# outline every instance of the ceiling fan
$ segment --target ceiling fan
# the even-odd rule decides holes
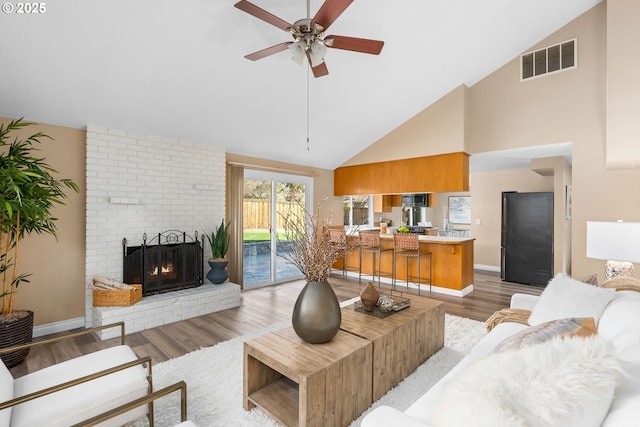
[[[312,19],[310,15],[310,1],[307,0],[307,18],[300,19],[293,24],[289,23],[246,0],[241,0],[235,4],[235,7],[281,29],[290,33],[294,40],[281,43],[255,52],[244,57],[254,61],[289,49],[293,54],[292,59],[302,65],[305,55],[316,78],[329,74],[324,58],[327,48],[334,48],[378,55],[385,42],[374,40],[335,35],[323,34],[354,0],[326,0]]]

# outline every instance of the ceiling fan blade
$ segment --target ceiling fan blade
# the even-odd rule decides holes
[[[314,67],[311,67],[314,77],[318,78],[329,74],[329,72],[325,62],[323,61],[322,63]]]
[[[289,45],[293,44],[293,42],[284,42],[261,50],[260,50],[250,54],[246,55],[245,58],[250,60],[255,61],[263,58],[280,52],[288,49]]]
[[[287,31],[292,25],[282,19],[251,3],[245,0],[241,0],[233,6],[241,10],[281,29]]]
[[[329,27],[342,13],[354,0],[326,0],[317,12],[312,21],[322,26],[325,32]]]
[[[327,47],[347,50],[377,55],[381,52],[384,42],[375,40],[350,37],[333,35],[324,37],[325,44]]]

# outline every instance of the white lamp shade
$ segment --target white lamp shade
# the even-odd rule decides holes
[[[303,40],[299,40],[294,43],[288,46],[292,54],[291,60],[292,60],[300,65],[302,65],[304,59],[306,55],[306,45]]]
[[[323,62],[324,62],[324,57],[327,51],[326,47],[322,42],[314,41],[311,45],[310,50],[310,54],[309,56],[311,60],[311,67],[315,67]]]
[[[586,256],[593,259],[610,260],[631,262],[635,263],[640,262],[640,222],[609,222],[587,221],[587,235]]]

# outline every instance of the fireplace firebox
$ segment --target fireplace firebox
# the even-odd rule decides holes
[[[191,237],[184,232],[174,230],[161,232],[147,242],[147,234],[143,234],[143,244],[136,246],[127,246],[127,239],[123,237],[123,282],[131,284],[142,284],[143,296],[151,295],[199,286],[203,284],[204,274],[204,265],[203,236],[199,237],[197,231]]]

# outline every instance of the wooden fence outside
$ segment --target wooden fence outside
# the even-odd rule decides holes
[[[244,229],[268,229],[271,222],[271,204],[269,200],[253,199],[243,199],[243,219]],[[285,215],[289,212],[300,217],[304,217],[305,213],[303,207],[296,202],[277,202],[276,209],[276,230],[283,230],[283,220],[282,215]]]

